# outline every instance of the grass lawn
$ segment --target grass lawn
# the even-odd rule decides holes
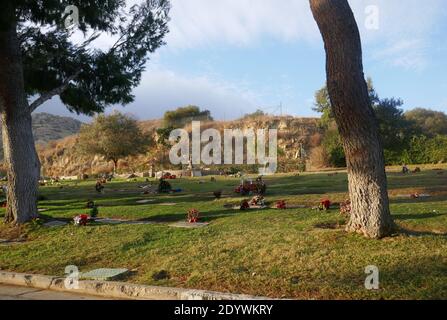
[[[138,186],[145,183],[118,181],[107,184],[104,194],[96,194],[93,182],[67,183],[62,187],[42,187],[40,193],[48,199],[40,202],[38,207],[48,209],[43,215],[43,219],[72,219],[75,215],[89,212],[84,208],[88,199],[94,200],[100,207],[100,217],[119,218],[137,220],[143,219],[161,223],[152,225],[90,225],[86,227],[67,226],[52,228],[42,227],[42,221],[35,222],[19,229],[12,229],[0,222],[0,238],[17,238],[20,233],[26,237],[26,242],[12,245],[0,245],[0,270],[59,275],[63,276],[66,265],[76,265],[83,271],[105,267],[127,268],[134,271],[126,281],[150,285],[183,287],[284,298],[325,299],[420,299],[447,298],[447,173],[426,169],[421,173],[404,176],[395,172],[389,172],[389,187],[392,200],[391,209],[396,222],[405,230],[393,237],[378,241],[366,239],[359,235],[345,233],[342,226],[345,221],[337,208],[323,213],[309,209],[293,209],[282,211],[271,209],[245,212],[223,208],[226,203],[237,203],[242,199],[232,192],[240,179],[217,178],[217,182],[211,182],[210,178],[177,180],[172,182],[174,188],[182,188],[184,192],[173,195],[142,195]],[[347,199],[347,176],[343,172],[336,175],[321,174],[281,175],[267,178],[267,201],[286,200],[288,204],[316,205],[323,197],[335,202]],[[196,207],[202,214],[202,220],[211,223],[208,227],[197,229],[181,229],[169,227],[169,223],[185,219],[187,210]],[[369,291],[364,288],[365,268],[370,265],[379,266],[381,290]],[[220,189],[224,190],[225,198],[215,201],[211,192]],[[412,199],[408,195],[415,192],[432,195],[428,198]],[[165,270],[170,277],[160,280],[154,276]],[[136,204],[141,199],[154,199],[152,203]]]

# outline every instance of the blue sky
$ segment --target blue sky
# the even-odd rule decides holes
[[[136,102],[124,108],[115,105],[108,110],[118,109],[132,114],[141,119],[159,118],[165,111],[181,106],[192,104],[211,110],[215,118],[229,120],[258,109],[279,113],[278,106],[282,102],[283,113],[299,116],[314,116],[312,109],[314,92],[325,83],[325,58],[322,40],[310,11],[308,0],[172,0],[170,32],[167,38],[167,44],[152,57],[140,86],[135,89]],[[443,0],[349,0],[362,34],[365,74],[373,78],[376,89],[381,97],[400,97],[405,101],[405,109],[424,107],[447,112],[447,3]],[[58,99],[53,99],[39,110],[64,115],[69,115]],[[114,40],[105,35],[99,42],[104,48]],[[372,20],[375,24],[373,29],[366,27]]]

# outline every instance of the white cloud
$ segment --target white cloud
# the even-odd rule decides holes
[[[168,38],[169,46],[175,48],[188,48],[213,44],[247,45],[260,40],[263,37],[273,37],[285,41],[319,39],[319,33],[311,13],[308,0],[221,0],[217,1],[203,0],[171,0],[172,4],[171,18],[171,32]],[[416,0],[349,0],[354,12],[363,35],[366,40],[372,40],[419,36],[427,33],[441,16],[444,4],[444,0],[428,0],[424,1]],[[380,27],[378,31],[366,30],[365,25],[366,15],[365,8],[372,5],[378,6],[380,13]]]
[[[175,48],[191,48],[215,43],[235,45],[248,45],[258,41],[263,37],[272,37],[287,41],[302,39],[309,39],[315,37],[318,33],[309,8],[308,0],[221,0],[217,1],[203,0],[172,0],[171,23],[170,27],[171,32],[167,39],[169,46]]]
[[[321,41],[321,37],[311,13],[308,0],[222,0],[218,1],[202,0],[172,0],[171,22],[170,27],[171,31],[167,38],[168,48],[175,49],[199,48],[214,45],[249,46],[257,43],[268,37],[282,41],[289,42],[302,40],[307,41]],[[423,69],[427,63],[426,53],[421,42],[426,43],[432,29],[445,13],[445,5],[444,0],[428,0],[424,1],[416,0],[349,0],[356,17],[361,32],[364,45],[373,47],[373,57],[384,56],[383,50],[389,52],[384,58],[388,64],[409,69]],[[370,6],[376,6],[379,11],[379,30],[369,30],[364,25],[369,14],[364,10]],[[399,46],[413,42],[413,45],[397,50]],[[414,39],[418,39],[416,45]]]
[[[213,116],[218,119],[232,119],[237,118],[245,114],[256,110],[259,106],[261,101],[260,97],[244,87],[243,83],[236,85],[228,83],[224,81],[206,76],[191,77],[152,66],[144,75],[140,86],[134,92],[136,98],[134,102],[125,107],[117,106],[108,109],[107,113],[117,110],[123,112],[132,114],[139,119],[146,119],[161,118],[166,111],[191,104],[210,110]],[[59,99],[55,99],[45,105],[37,112],[48,112],[63,115],[70,115],[62,105]],[[87,117],[81,117],[82,120],[87,121]]]
[[[170,31],[167,37],[168,49],[177,50],[199,48],[210,46],[248,46],[259,43],[266,39],[271,38],[286,42],[306,41],[321,42],[321,37],[311,13],[308,0],[221,0],[217,1],[207,0],[171,0],[172,6],[171,14]],[[426,53],[420,45],[409,46],[402,52],[395,49],[404,43],[425,42],[424,46],[429,43],[430,34],[440,20],[446,17],[447,10],[445,4],[445,0],[349,0],[355,14],[362,36],[363,43],[367,49],[365,53],[374,51],[372,55],[376,57],[383,55],[382,51],[389,51],[386,62],[396,66],[421,69],[427,64]],[[379,28],[375,30],[366,29],[365,24],[368,14],[365,9],[371,6],[377,6],[379,14]],[[95,43],[97,47],[105,49],[113,43],[113,38],[108,35],[102,35]],[[142,0],[127,0],[129,6]],[[74,38],[81,43],[80,35],[78,34]]]
[[[118,106],[119,110],[132,113],[142,119],[162,117],[165,111],[191,104],[210,110],[213,116],[218,119],[233,119],[255,110],[259,105],[261,100],[259,96],[247,89],[248,84],[241,82],[236,84],[227,82],[217,78],[207,75],[192,77],[177,73],[173,71],[160,69],[154,64],[144,76],[140,87],[135,90],[136,99],[135,102],[123,108]]]
[[[412,40],[403,40],[393,43],[389,46],[375,51],[372,55],[373,59],[382,61],[396,67],[402,67],[406,69],[417,70],[421,70],[425,68],[427,64],[425,56],[426,46],[425,41],[421,39],[414,39]]]
[[[321,45],[321,37],[310,10],[308,0],[171,0],[173,6],[171,14],[170,32],[167,38],[168,50],[202,49],[211,46],[251,46],[260,44],[267,39],[273,39],[285,42],[311,42]],[[409,69],[422,70],[427,64],[427,53],[430,47],[430,34],[445,12],[445,0],[349,0],[354,12],[362,34],[366,56],[393,66]],[[197,104],[204,108],[209,108],[217,118],[232,118],[256,109],[264,99],[250,90],[250,84],[238,83],[231,84],[212,75],[191,76],[160,68],[155,68],[152,61],[142,80],[140,87],[135,90],[136,102],[124,109],[144,119],[158,117],[168,109],[189,104]],[[366,14],[364,9],[370,5],[376,5],[380,12],[379,30],[366,30],[365,25]],[[101,38],[101,47],[107,47],[111,39]],[[282,90],[281,96],[295,89],[286,87]],[[46,107],[51,110],[57,108],[54,102]]]

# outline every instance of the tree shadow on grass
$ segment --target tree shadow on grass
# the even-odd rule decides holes
[[[447,271],[447,267],[445,263],[434,254],[430,257],[418,258],[412,258],[401,260],[395,259],[386,264],[381,263],[380,255],[374,253],[371,257],[370,264],[375,265],[379,268],[380,282],[380,290],[368,290],[364,287],[366,275],[364,271],[365,266],[356,263],[357,267],[354,267],[349,270],[343,270],[340,275],[336,274],[332,277],[327,279],[332,282],[328,285],[340,294],[349,296],[350,292],[368,299],[445,299],[447,292],[447,287],[443,281],[446,277]],[[345,292],[340,292],[339,288],[346,288]]]
[[[447,214],[429,213],[422,213],[420,214],[394,214],[392,215],[394,219],[399,220],[416,220],[429,219],[442,217],[447,215]]]
[[[414,237],[419,237],[430,236],[435,237],[446,238],[447,236],[447,232],[442,232],[424,231],[412,230],[407,228],[401,227],[399,230],[399,234]]]
[[[73,221],[73,218],[61,217],[55,217],[48,215],[40,213],[39,215],[39,219],[44,223],[50,222],[53,221],[59,221],[69,223]]]
[[[445,201],[447,200],[445,196],[432,196],[430,197],[421,198],[415,199],[411,199],[410,197],[406,198],[391,198],[390,200],[391,204],[409,204],[407,205],[425,203],[438,202]]]
[[[163,223],[172,223],[186,220],[187,216],[187,212],[183,213],[173,214],[165,214],[155,215],[150,217],[132,220],[128,221],[136,222]],[[234,216],[247,211],[233,210],[224,209],[222,210],[210,211],[201,213],[200,222],[210,222],[217,219],[229,217]],[[50,215],[41,213],[39,216],[40,220],[46,223],[52,221],[58,221],[70,223],[74,219],[65,217],[54,217]],[[261,210],[251,210],[255,213]]]

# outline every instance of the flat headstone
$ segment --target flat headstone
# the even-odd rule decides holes
[[[178,204],[174,203],[161,203],[158,205],[163,206],[174,206]]]
[[[153,199],[149,199],[145,200],[141,200],[135,202],[138,204],[145,204],[150,203],[156,201]]]
[[[123,224],[130,225],[151,225],[158,224],[157,222],[151,221],[125,221],[127,222],[123,222]]]
[[[62,221],[52,221],[42,224],[46,227],[61,227],[66,225],[69,223]]]
[[[410,198],[415,195],[410,194],[406,194],[406,195],[401,194],[396,196],[398,198]],[[428,198],[432,196],[428,194],[420,194],[415,198]]]
[[[42,208],[38,209],[38,212],[45,212],[49,210],[48,208]]]
[[[81,278],[86,279],[100,281],[109,281],[118,279],[123,277],[128,274],[129,270],[127,269],[116,269],[100,268],[102,269],[98,269],[90,271],[86,273],[81,273]]]
[[[113,219],[103,218],[98,218],[100,219],[95,219],[95,223],[96,222],[104,224],[121,224],[125,222],[124,220]]]
[[[181,228],[194,229],[201,228],[209,226],[209,223],[191,223],[184,221],[180,221],[169,225],[170,227]]]
[[[266,206],[250,206],[250,208],[247,208],[246,211],[251,210],[261,210],[269,208]],[[240,210],[241,208],[241,206],[235,206],[234,205],[233,210]]]

